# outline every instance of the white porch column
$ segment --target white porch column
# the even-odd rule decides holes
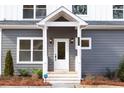
[[[77,70],[79,79],[81,79],[81,31],[80,26],[77,26],[77,36],[78,40],[77,44],[78,42],[77,47]]]
[[[47,28],[48,27],[44,26],[43,31],[43,75],[47,73],[48,71],[48,63],[47,50]]]
[[[1,48],[2,42],[2,29],[0,27],[0,76],[2,73],[2,65],[1,61],[2,63],[1,58],[2,55],[1,54],[2,50],[1,52],[2,48],[1,50],[2,46]]]

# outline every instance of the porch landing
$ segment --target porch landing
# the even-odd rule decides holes
[[[80,83],[80,79],[78,78],[78,74],[75,72],[59,71],[54,71],[56,72],[48,72],[48,77],[47,81],[51,83]]]

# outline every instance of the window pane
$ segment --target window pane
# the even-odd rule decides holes
[[[73,5],[72,8],[73,13],[76,14],[87,14],[87,5]]]
[[[36,9],[36,18],[41,18],[46,16],[46,9]]]
[[[113,9],[123,9],[123,5],[115,5],[114,4]]]
[[[20,51],[19,54],[19,61],[31,61],[31,52],[29,51]]]
[[[81,40],[81,46],[84,47],[89,47],[89,40]]]
[[[23,8],[33,8],[33,5],[24,5]]]
[[[65,59],[65,42],[58,42],[58,59]]]
[[[46,5],[37,5],[36,8],[46,8]]]
[[[23,9],[23,18],[33,18],[33,9]]]
[[[20,49],[28,49],[29,51],[31,44],[30,40],[20,40]]]
[[[33,40],[33,49],[36,50],[42,50],[43,46],[43,41],[41,40]]]
[[[42,51],[33,51],[33,61],[42,61],[43,59]]]
[[[122,19],[123,17],[123,10],[113,10],[113,18],[118,19]]]

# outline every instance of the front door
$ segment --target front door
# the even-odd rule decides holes
[[[60,70],[64,70],[69,71],[69,39],[54,39],[54,71]]]

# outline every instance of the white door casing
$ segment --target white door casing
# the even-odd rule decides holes
[[[55,38],[57,39],[54,39],[54,71],[60,70],[69,71],[69,39],[60,38],[62,39],[59,38],[60,39]]]

